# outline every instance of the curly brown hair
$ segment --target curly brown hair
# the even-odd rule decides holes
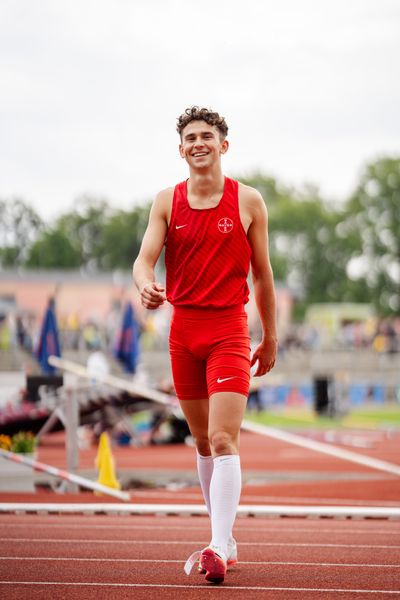
[[[224,118],[217,113],[206,108],[201,108],[197,106],[193,106],[187,109],[177,118],[177,131],[182,138],[182,130],[191,122],[196,120],[200,120],[204,121],[210,125],[215,126],[218,130],[222,139],[226,138],[228,131],[228,127]]]

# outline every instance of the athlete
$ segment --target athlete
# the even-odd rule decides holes
[[[239,452],[239,433],[248,398],[251,366],[255,365],[255,376],[263,375],[272,369],[275,363],[277,347],[275,291],[268,250],[268,218],[266,206],[259,192],[223,175],[220,158],[228,151],[228,128],[224,118],[209,109],[192,106],[178,118],[177,129],[180,136],[179,153],[189,166],[189,178],[174,187],[161,191],[154,201],[140,251],[133,268],[133,276],[144,307],[153,311],[167,301],[173,305],[170,334],[170,354],[175,390],[196,445],[198,474],[204,498],[211,521],[212,538],[208,547],[193,554],[184,566],[187,574],[199,557],[198,571],[205,573],[207,582],[221,583],[224,579],[228,565],[237,561],[237,548],[232,533],[241,491],[241,472]],[[262,331],[262,340],[251,356],[245,306],[249,296],[247,277],[251,266],[254,294]],[[155,280],[154,268],[165,244],[166,286]]]

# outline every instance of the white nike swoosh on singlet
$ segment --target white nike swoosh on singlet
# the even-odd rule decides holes
[[[217,383],[221,383],[231,379],[236,378],[236,376],[232,376],[230,377],[222,378],[218,378],[217,381]]]
[[[178,225],[180,226],[176,225],[176,229],[180,229],[187,226],[187,224],[183,224],[185,225]]]

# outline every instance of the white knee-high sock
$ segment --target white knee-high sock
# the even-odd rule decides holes
[[[196,449],[197,455],[197,465],[198,475],[202,492],[209,516],[211,517],[210,494],[210,484],[213,472],[214,467],[213,456],[201,456]]]
[[[224,455],[214,458],[214,468],[210,486],[211,519],[212,535],[212,539],[211,544],[218,546],[227,554],[227,545],[230,538],[239,502],[241,490],[241,476],[240,455]]]

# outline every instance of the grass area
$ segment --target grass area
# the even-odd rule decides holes
[[[370,407],[354,410],[343,416],[332,418],[317,415],[315,412],[305,409],[301,410],[287,409],[281,412],[270,412],[264,411],[260,413],[247,413],[246,418],[254,422],[275,427],[296,429],[305,428],[329,429],[336,428],[364,428],[368,429],[381,428],[400,428],[400,405],[392,405],[377,409]]]

